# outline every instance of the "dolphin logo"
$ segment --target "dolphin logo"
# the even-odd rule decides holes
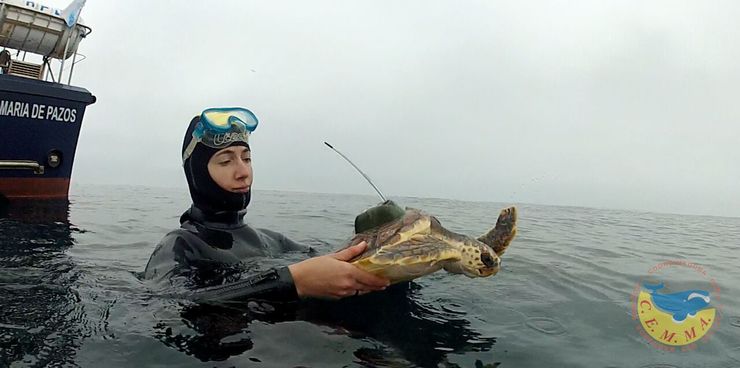
[[[674,322],[683,322],[689,315],[694,316],[699,311],[707,307],[710,302],[710,292],[703,290],[689,290],[667,294],[659,294],[657,290],[664,289],[664,283],[656,284],[652,284],[644,283],[643,285],[649,292],[654,303],[658,308],[667,313],[672,315]]]

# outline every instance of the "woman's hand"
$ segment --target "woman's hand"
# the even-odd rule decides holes
[[[371,274],[347,262],[365,250],[367,244],[363,242],[332,254],[311,258],[289,266],[299,297],[340,298],[385,289],[390,283],[387,279]]]

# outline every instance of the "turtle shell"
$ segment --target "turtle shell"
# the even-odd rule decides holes
[[[452,249],[449,244],[430,235],[437,230],[442,230],[437,220],[416,209],[403,209],[391,201],[387,201],[364,212],[356,218],[355,235],[350,242],[350,246],[365,240],[368,245],[365,251],[351,260],[352,263],[366,270],[390,276],[386,271],[390,268],[405,269],[401,273],[409,272],[416,274],[421,271],[412,271],[415,264],[419,264],[419,269],[429,270],[429,265],[450,257],[449,250],[454,254],[458,251]],[[400,279],[405,279],[410,275],[402,275]],[[393,280],[399,280],[398,276]]]

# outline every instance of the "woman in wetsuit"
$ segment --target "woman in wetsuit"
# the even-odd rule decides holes
[[[387,280],[358,269],[347,261],[364,251],[365,243],[332,254],[310,258],[297,263],[265,270],[254,264],[261,257],[279,257],[281,253],[292,251],[306,251],[306,247],[292,241],[281,234],[267,230],[255,229],[244,223],[247,205],[250,201],[253,176],[248,138],[258,125],[257,119],[249,110],[241,108],[208,109],[192,119],[185,135],[182,148],[183,164],[193,204],[180,218],[181,226],[164,237],[152,254],[144,272],[144,278],[155,282],[162,291],[186,296],[194,300],[205,301],[260,299],[278,301],[290,301],[308,297],[325,298],[340,298],[383,289],[389,284]]]

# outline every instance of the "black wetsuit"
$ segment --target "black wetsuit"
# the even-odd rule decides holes
[[[292,301],[298,298],[292,277],[287,267],[279,266],[267,269],[261,262],[286,252],[299,251],[307,252],[311,249],[299,244],[276,232],[252,228],[243,222],[245,211],[230,211],[214,214],[206,213],[194,205],[180,217],[181,227],[167,234],[157,246],[144,270],[144,278],[153,281],[161,292],[183,296],[196,301],[222,301],[256,299],[276,301]]]

